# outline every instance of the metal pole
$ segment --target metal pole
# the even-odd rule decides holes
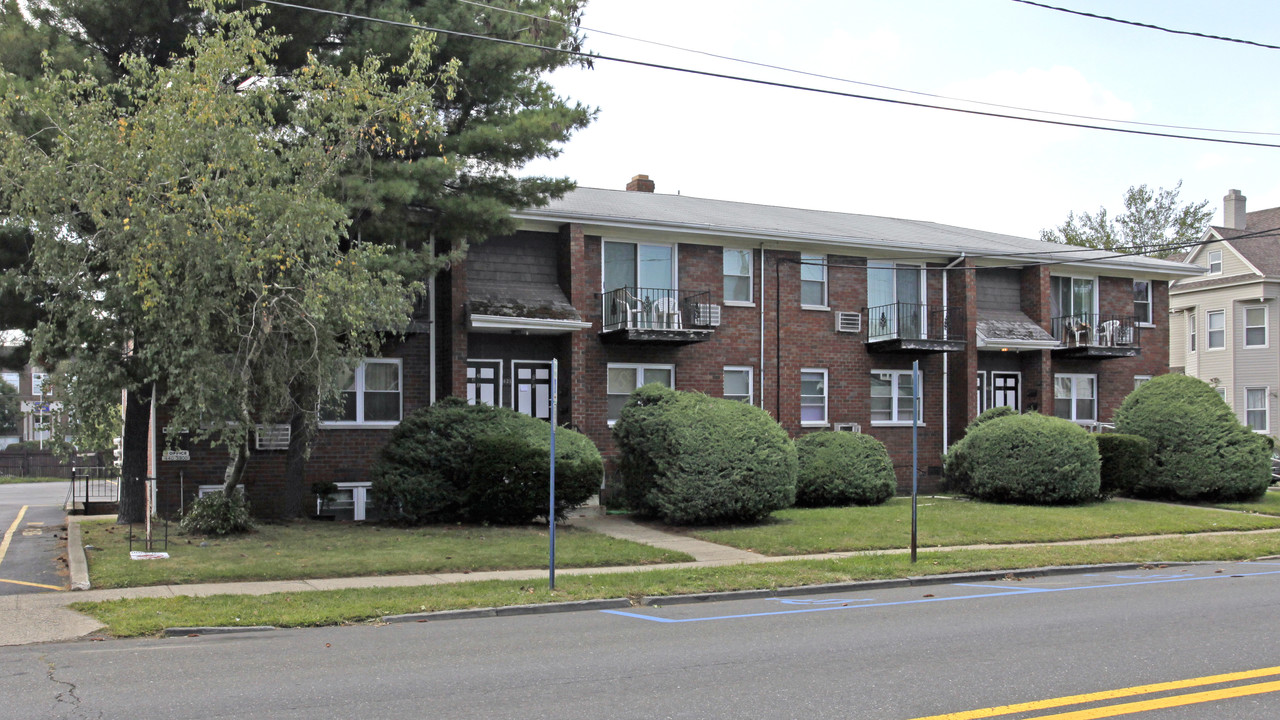
[[[920,410],[919,360],[914,360],[912,367],[913,395],[912,446],[912,508],[910,554],[910,561],[914,564],[917,558],[917,509],[918,487],[918,429]]]
[[[553,359],[551,364],[550,413],[551,426],[550,435],[550,482],[549,527],[550,536],[549,551],[549,586],[551,590],[555,590],[555,543],[556,521],[555,478],[556,457],[555,450],[556,429],[558,416],[557,412],[558,400],[558,360]]]

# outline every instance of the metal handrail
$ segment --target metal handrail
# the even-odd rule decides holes
[[[1051,333],[1055,339],[1065,347],[1101,347],[1140,348],[1139,328],[1133,315],[1076,313],[1057,317],[1051,319]]]
[[[625,330],[682,330],[699,325],[702,308],[710,302],[710,291],[633,287],[627,286],[602,293],[602,331]]]
[[[913,303],[895,303],[864,308],[865,320],[869,342],[888,339],[926,339],[951,340],[964,338],[965,315],[962,307]]]

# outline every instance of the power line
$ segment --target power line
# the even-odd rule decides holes
[[[582,30],[617,38],[757,67],[811,77],[912,95],[998,108],[1056,116],[1137,126],[1217,133],[1268,136],[1280,136],[1280,132],[1237,130],[1126,120],[1024,107],[944,95],[851,79],[730,56],[588,27],[581,26]],[[569,27],[568,22],[543,17],[526,12],[487,4],[476,0],[456,0],[461,3],[490,10],[507,13],[538,21]]]
[[[412,29],[494,42],[547,52],[556,52],[592,61],[602,60],[705,77],[736,81],[768,87],[796,90],[852,99],[864,100],[908,107],[946,111],[976,116],[1015,120],[1055,126],[1097,130],[1142,136],[1176,139],[1265,148],[1280,148],[1280,144],[1159,132],[1021,116],[994,112],[944,106],[826,89],[681,67],[657,63],[545,46],[447,29],[357,15],[343,12],[302,6],[277,0],[255,0],[265,4]]]
[[[1266,49],[1280,50],[1280,46],[1240,39],[1197,32],[1172,29],[1152,24],[1126,20],[1108,16],[1049,5],[1031,0],[1013,0],[1014,2],[1070,14],[1169,33],[1254,46]]]

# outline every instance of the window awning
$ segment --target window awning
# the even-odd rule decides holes
[[[1051,349],[1059,347],[1060,343],[1039,325],[1022,312],[1014,310],[995,310],[979,308],[977,323],[977,344],[978,348],[1018,351]]]
[[[512,332],[534,334],[560,334],[590,328],[592,323],[583,320],[577,309],[570,303],[557,285],[546,283],[473,283],[468,286],[468,329],[477,332]]]

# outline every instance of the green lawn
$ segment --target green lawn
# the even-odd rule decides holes
[[[72,604],[73,609],[92,615],[107,624],[107,632],[118,637],[156,634],[165,627],[272,625],[282,627],[329,625],[372,620],[388,614],[603,598],[655,596],[744,589],[781,587],[971,571],[1000,571],[1042,566],[1123,562],[1233,561],[1280,554],[1280,532],[1237,536],[1192,536],[1100,545],[920,552],[914,566],[905,555],[858,556],[836,560],[806,560],[722,567],[643,570],[628,573],[557,577],[557,589],[550,592],[545,581],[488,581],[408,588],[381,588],[277,594],[261,596],[227,596],[154,598]]]
[[[0,474],[0,484],[38,483],[59,482],[64,483],[68,483],[69,479],[65,478],[47,477],[34,476],[20,477]]]
[[[86,551],[92,585],[96,588],[125,587],[162,584],[297,579],[539,568],[548,562],[548,530],[543,527],[485,527],[456,525],[409,529],[327,522],[302,521],[285,524],[264,524],[247,536],[209,539],[171,534],[167,560],[134,561],[128,555],[128,529],[105,520],[82,523],[84,543],[98,549]],[[693,560],[690,556],[566,527],[556,531],[558,568],[653,564]],[[134,550],[142,549],[140,541],[135,539]]]
[[[1233,503],[1220,505],[1220,507],[1247,512],[1252,512],[1270,515],[1276,515],[1280,516],[1280,491],[1269,491],[1264,496],[1261,501],[1250,503]]]
[[[1214,508],[1121,500],[1070,507],[1050,507],[990,504],[964,500],[928,497],[918,499],[918,547],[1065,541],[1078,539],[1256,529],[1280,527],[1280,517],[1226,512]],[[775,556],[907,547],[910,539],[911,514],[909,498],[893,498],[885,505],[861,508],[791,509],[775,512],[772,520],[756,526],[715,529],[703,528],[690,530],[693,537]],[[1241,505],[1260,513],[1268,506],[1280,516],[1280,501],[1273,505],[1269,495],[1266,503]]]

